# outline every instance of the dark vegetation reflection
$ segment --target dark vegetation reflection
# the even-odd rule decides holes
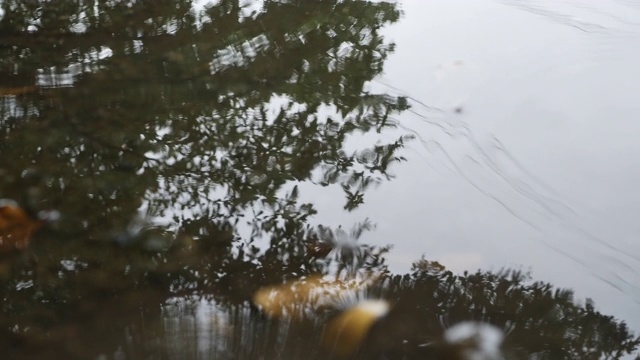
[[[223,0],[196,12],[191,1],[3,1],[0,28],[0,198],[15,200],[33,219],[55,212],[61,217],[42,226],[24,252],[3,244],[0,262],[0,346],[8,358],[327,358],[317,343],[329,313],[319,312],[300,321],[268,319],[249,303],[252,296],[260,287],[313,274],[353,275],[364,269],[380,274],[377,282],[359,296],[388,299],[394,306],[388,315],[376,323],[359,354],[364,357],[413,358],[451,358],[420,345],[439,338],[445,327],[463,320],[485,321],[505,330],[508,358],[615,358],[634,351],[640,342],[623,323],[597,312],[591,303],[576,304],[569,290],[558,290],[514,272],[454,275],[439,264],[417,259],[412,274],[401,276],[388,273],[383,256],[388,249],[353,243],[363,231],[374,229],[371,223],[355,224],[353,234],[309,225],[315,206],[299,201],[299,182],[343,188],[346,212],[357,207],[375,184],[392,179],[390,165],[403,160],[400,152],[409,136],[348,152],[344,146],[350,136],[379,133],[395,126],[393,117],[408,108],[407,99],[365,92],[365,85],[381,73],[386,56],[394,49],[378,33],[380,28],[399,19],[400,11],[394,3],[353,1],[265,1],[252,13],[250,3]]]

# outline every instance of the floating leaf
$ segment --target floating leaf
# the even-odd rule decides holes
[[[376,321],[387,314],[390,310],[390,306],[388,302],[383,300],[367,300],[359,303],[355,306],[343,312],[329,322],[325,330],[322,341],[323,346],[333,354],[339,357],[346,357],[352,355],[360,348]]]
[[[253,295],[253,303],[257,306],[268,316],[274,318],[280,318],[286,316],[298,320],[304,317],[307,312],[316,312],[326,307],[337,306],[345,299],[352,297],[358,292],[363,290],[379,277],[375,275],[368,275],[361,278],[354,278],[343,280],[321,275],[313,275],[284,283],[286,284],[262,287]]]
[[[17,206],[13,205],[0,205],[0,252],[7,252],[15,249],[19,250],[23,250],[28,247],[32,233],[40,227],[42,222],[38,220],[34,220],[22,209]]]

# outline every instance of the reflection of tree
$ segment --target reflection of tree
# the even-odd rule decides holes
[[[506,336],[504,351],[506,359],[618,359],[627,354],[632,354],[640,344],[640,338],[632,335],[624,323],[595,311],[590,301],[581,306],[574,302],[570,291],[554,288],[547,283],[529,281],[526,276],[514,272],[492,273],[480,271],[472,274],[454,275],[438,264],[421,260],[412,274],[388,277],[370,290],[368,296],[385,298],[393,304],[392,312],[374,326],[358,358],[369,359],[457,359],[451,349],[440,345],[441,337],[445,327],[461,321],[473,320],[491,323],[505,330]],[[319,347],[325,323],[329,319],[325,313],[318,313],[317,317],[301,321],[275,320],[267,319],[246,304],[216,303],[203,303],[197,300],[181,299],[163,309],[163,318],[146,313],[102,323],[109,324],[116,331],[113,322],[128,324],[130,343],[124,351],[127,357],[148,357],[187,358],[199,356],[219,359],[242,358],[328,358],[327,350]],[[208,310],[206,318],[195,316],[203,310]]]
[[[287,182],[312,181],[323,185],[340,184],[347,195],[347,208],[356,208],[368,186],[389,177],[388,166],[401,159],[396,153],[404,139],[348,153],[343,150],[345,141],[352,135],[382,130],[391,125],[390,115],[407,108],[399,99],[363,92],[364,84],[380,72],[390,48],[377,32],[380,27],[399,18],[394,4],[332,1],[315,2],[264,1],[262,11],[247,16],[238,1],[224,0],[196,15],[190,1],[6,1],[2,2],[4,15],[0,22],[0,95],[0,196],[17,200],[33,214],[42,209],[59,209],[63,219],[53,229],[41,233],[30,252],[22,257],[5,256],[1,272],[3,303],[0,324],[12,326],[32,348],[58,341],[64,346],[65,331],[89,342],[91,331],[82,331],[83,324],[108,323],[109,308],[137,309],[143,300],[150,309],[157,308],[160,297],[209,292],[222,302],[246,299],[259,284],[325,267],[307,255],[305,241],[316,237],[305,221],[316,212],[312,205],[299,202],[297,188],[287,188]],[[138,217],[140,207],[151,216],[175,216],[176,227],[169,231]],[[242,238],[236,231],[244,215],[251,215],[252,235]],[[259,238],[271,240],[267,252],[259,252],[253,241]]]
[[[7,13],[0,26],[8,35],[3,52],[4,68],[12,86],[32,86],[36,77],[41,85],[72,84],[69,88],[44,89],[5,102],[4,113],[16,107],[24,110],[16,116],[5,116],[7,163],[1,167],[14,175],[14,182],[6,181],[5,187],[18,181],[21,170],[35,167],[43,178],[39,187],[46,187],[47,205],[61,208],[68,218],[81,218],[99,233],[112,225],[114,216],[128,219],[147,194],[156,194],[154,205],[161,209],[178,204],[197,212],[203,200],[216,201],[232,214],[261,197],[271,205],[285,181],[310,179],[313,169],[323,167],[322,183],[343,183],[351,192],[364,190],[378,175],[387,176],[387,169],[400,142],[349,155],[342,151],[342,144],[350,133],[385,127],[389,114],[402,108],[392,98],[362,93],[363,84],[379,73],[388,49],[376,32],[381,25],[398,17],[397,11],[389,4],[323,2],[300,5],[284,2],[265,2],[264,11],[253,17],[240,18],[238,2],[228,0],[207,9],[199,22],[189,11],[191,3],[182,1],[84,4],[80,2],[46,2],[36,9],[11,10],[19,4],[10,1],[3,3]],[[50,137],[45,143],[32,135],[47,128]],[[227,193],[222,196],[208,197],[215,189]],[[86,215],[97,213],[108,218],[88,219]],[[274,96],[286,104],[276,108]],[[25,32],[34,23],[38,31]],[[13,71],[14,64],[20,65],[20,72]],[[52,199],[52,192],[63,195]],[[69,28],[85,30],[73,33]]]
[[[511,271],[500,273],[477,272],[472,274],[456,275],[446,270],[439,264],[421,260],[414,265],[414,273],[408,276],[396,276],[391,279],[385,292],[390,297],[397,301],[395,309],[372,334],[371,343],[385,347],[396,356],[400,354],[422,358],[437,358],[439,349],[435,347],[416,347],[415,345],[438,339],[443,331],[443,327],[463,321],[472,320],[491,323],[505,330],[506,336],[505,350],[508,358],[572,359],[588,359],[619,358],[626,354],[632,354],[640,344],[640,337],[634,337],[624,322],[619,322],[612,317],[597,312],[589,299],[584,305],[577,305],[570,290],[554,289],[551,284],[531,281],[526,275]],[[402,340],[409,340],[409,344],[398,346]]]

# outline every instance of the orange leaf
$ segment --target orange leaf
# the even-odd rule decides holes
[[[0,252],[7,252],[15,249],[24,250],[29,244],[31,236],[41,225],[41,221],[31,219],[23,209],[15,206],[5,205],[7,206],[0,206]]]

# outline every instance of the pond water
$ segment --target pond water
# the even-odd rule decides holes
[[[407,95],[446,112],[438,115],[418,104],[397,118],[408,132],[419,134],[423,141],[408,144],[407,162],[393,169],[398,178],[382,185],[355,214],[378,219],[378,230],[370,236],[379,244],[396,244],[390,259],[399,270],[417,250],[455,270],[520,266],[531,269],[536,277],[575,289],[581,296],[592,297],[602,307],[640,328],[640,276],[640,244],[637,240],[640,193],[634,189],[640,174],[636,166],[640,159],[640,145],[635,138],[640,104],[635,100],[640,88],[640,71],[636,65],[640,57],[640,21],[637,4],[621,1],[487,1],[403,2],[404,17],[387,32],[398,48],[385,64],[385,71],[379,82],[383,91]],[[327,218],[338,224],[341,215]],[[461,105],[463,113],[451,111]]]
[[[472,0],[379,2],[343,1],[31,1],[3,0],[0,4],[0,343],[1,358],[106,359],[287,359],[310,358],[474,359],[463,351],[467,343],[451,344],[453,325],[470,321],[493,324],[504,337],[501,355],[509,359],[635,358],[640,341],[640,251],[638,217],[640,213],[640,152],[638,116],[640,112],[640,5],[628,0]],[[365,332],[350,337],[341,322],[355,309],[374,308],[381,316],[359,318]]]

